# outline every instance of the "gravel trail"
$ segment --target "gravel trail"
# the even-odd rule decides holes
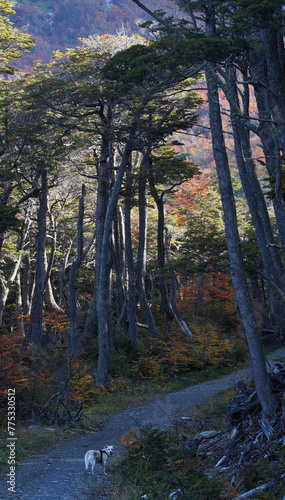
[[[59,500],[108,500],[115,497],[111,491],[108,476],[104,476],[100,467],[98,467],[94,476],[84,474],[84,453],[90,449],[99,449],[108,444],[118,445],[118,437],[124,434],[127,428],[132,428],[151,423],[160,428],[166,428],[171,425],[172,420],[178,415],[182,416],[184,411],[190,410],[200,404],[209,400],[216,394],[232,386],[239,380],[247,381],[252,378],[251,368],[242,370],[219,379],[202,383],[174,393],[152,399],[147,403],[137,407],[125,410],[112,416],[98,432],[90,433],[61,444],[46,452],[19,462],[16,467],[16,484],[15,493],[9,493],[7,482],[7,470],[2,474],[0,485],[0,500],[7,500]],[[285,348],[281,348],[267,356],[269,362],[285,356]],[[120,447],[113,453],[116,459],[120,453]]]

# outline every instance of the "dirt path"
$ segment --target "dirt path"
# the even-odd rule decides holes
[[[136,408],[128,409],[113,416],[100,431],[79,437],[74,440],[62,444],[43,454],[21,461],[16,468],[16,493],[8,493],[7,476],[0,483],[0,498],[4,500],[12,498],[18,500],[28,499],[33,500],[106,500],[112,498],[108,477],[103,475],[101,470],[94,476],[84,474],[84,454],[90,448],[99,449],[108,444],[117,444],[119,436],[124,434],[127,428],[133,428],[150,423],[161,428],[167,428],[176,415],[182,416],[184,411],[189,410],[202,403],[209,400],[217,393],[229,388],[239,380],[246,380],[251,378],[251,369],[246,369],[234,373],[223,378],[199,384],[180,391],[156,398],[145,404]],[[285,348],[281,348],[267,357],[270,362],[280,356],[285,357]],[[118,447],[115,458],[119,455],[120,451]]]

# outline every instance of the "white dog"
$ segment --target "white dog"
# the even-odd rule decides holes
[[[104,474],[106,474],[105,470],[106,464],[106,463],[111,456],[113,451],[116,447],[117,446],[111,445],[107,445],[101,450],[89,450],[85,455],[85,465],[86,473],[88,473],[89,465],[91,465],[91,473],[94,474],[95,467],[96,463],[102,465],[103,467]]]

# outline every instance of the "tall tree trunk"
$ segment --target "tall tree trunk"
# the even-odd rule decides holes
[[[275,180],[275,195],[273,198],[273,203],[280,240],[283,247],[283,252],[285,255],[285,203],[282,194],[282,176],[279,139],[278,134],[278,129],[274,124],[272,118],[271,100],[268,91],[268,77],[266,69],[266,61],[265,56],[252,50],[249,54],[250,70],[252,78],[254,82],[254,91],[260,120],[257,133],[260,138],[266,161],[266,167],[270,177]]]
[[[127,273],[126,280],[127,310],[128,325],[130,340],[133,345],[137,342],[137,332],[136,309],[136,293],[135,278],[136,280],[134,265],[132,242],[131,221],[131,209],[132,187],[132,181],[131,177],[132,169],[132,161],[129,161],[126,183],[126,200],[124,208],[125,234],[126,267]]]
[[[135,272],[134,265],[132,244],[131,233],[131,209],[130,205],[125,204],[125,225],[126,247],[126,255],[127,277],[127,311],[129,334],[131,343],[133,344],[137,342],[137,333],[136,310],[136,297],[135,276]]]
[[[109,286],[109,266],[111,243],[111,237],[114,214],[116,209],[120,191],[127,166],[134,142],[135,134],[135,129],[132,129],[129,135],[121,161],[114,186],[107,207],[101,253],[100,268],[100,273],[97,297],[98,336],[98,341],[99,351],[96,381],[97,385],[103,385],[107,382],[109,357],[108,322]]]
[[[236,211],[229,166],[224,142],[218,90],[216,83],[212,75],[211,70],[207,69],[206,76],[209,107],[210,124],[212,135],[213,150],[218,176],[220,193],[223,207],[226,237],[230,260],[231,275],[238,309],[251,360],[257,394],[261,404],[264,416],[269,416],[273,414],[276,408],[276,402],[271,391],[265,365],[265,359],[263,353],[258,330],[249,294],[242,256],[240,240],[238,231]],[[212,29],[213,24],[212,11],[211,7],[207,4],[207,15],[211,15],[208,25],[208,32],[210,36],[214,36]]]
[[[48,196],[47,169],[44,162],[41,169],[41,187],[39,195],[38,226],[36,262],[35,290],[34,291],[34,300],[31,311],[27,340],[35,345],[38,351],[42,353],[42,330],[43,308],[43,293],[44,285],[45,263],[46,222],[48,206],[47,201]]]
[[[57,304],[55,299],[50,277],[51,269],[47,260],[46,250],[45,253],[45,274],[46,272],[44,287],[44,293],[45,291],[47,309],[51,311],[61,311],[62,313],[62,309]]]
[[[27,213],[22,226],[21,234],[19,239],[18,250],[19,254],[15,262],[14,267],[7,281],[3,278],[1,278],[2,290],[0,297],[0,326],[3,321],[3,315],[9,293],[13,285],[19,274],[22,261],[26,247],[29,237],[30,228],[31,224],[31,218]]]
[[[22,303],[22,298],[21,279],[21,275],[20,270],[19,268],[16,278],[16,310],[17,316],[18,330],[24,338],[25,331],[24,324],[23,312]]]
[[[164,235],[164,207],[163,194],[161,195],[158,194],[154,184],[150,176],[151,193],[155,201],[157,207],[158,215],[157,240],[157,259],[159,274],[159,286],[161,298],[161,306],[165,313],[167,318],[167,328],[169,332],[171,329],[174,317],[174,312],[171,304],[169,300],[167,287],[166,283],[165,272],[165,258]]]
[[[47,309],[51,311],[58,311],[62,312],[62,310],[57,303],[55,297],[54,291],[52,286],[51,277],[51,272],[55,256],[57,239],[56,224],[53,216],[52,209],[48,208],[48,212],[50,221],[50,233],[52,233],[51,242],[51,247],[49,259],[47,261],[47,255],[45,250],[45,271],[44,290],[46,297]]]
[[[176,277],[175,272],[172,268],[171,273],[171,301],[172,309],[174,313],[175,317],[183,331],[192,339],[193,334],[189,329],[182,316],[177,306],[176,301]],[[171,264],[172,260],[170,243],[171,241],[171,235],[166,226],[165,228],[165,234],[166,232],[165,241],[165,246],[167,263]]]
[[[31,269],[30,256],[27,250],[23,257],[23,268],[22,289],[23,311],[24,316],[25,315],[29,315],[31,310],[31,299],[32,295],[31,290],[32,292],[32,284],[33,282],[31,276]]]
[[[0,297],[0,325],[4,324],[3,323],[3,315],[7,300],[10,290],[16,279],[20,266],[22,259],[22,251],[21,249],[18,257],[14,264],[14,267],[7,281],[5,282],[4,278],[1,278],[2,291]]]
[[[14,185],[9,185],[2,194],[0,198],[0,203],[3,205],[7,205],[10,196],[15,187]],[[0,231],[0,253],[1,253],[5,235],[5,232]]]
[[[260,32],[263,43],[268,79],[268,83],[270,91],[270,95],[273,119],[277,127],[280,143],[280,145],[284,156],[285,152],[285,86],[284,77],[285,79],[284,70],[284,47],[283,36],[279,30],[273,26],[264,27]],[[281,38],[281,44],[282,48],[280,51],[280,36]]]
[[[58,274],[58,279],[59,283],[58,288],[58,303],[61,307],[63,299],[65,287],[66,287],[67,278],[66,277],[66,271],[68,264],[69,258],[73,245],[73,239],[70,239],[68,246],[64,253],[65,253],[65,257],[60,266],[60,270]]]
[[[240,176],[256,232],[256,235],[264,269],[265,277],[267,277],[267,287],[269,290],[269,297],[272,297],[270,304],[271,309],[276,319],[277,325],[280,325],[279,329],[282,329],[281,325],[284,324],[284,315],[279,305],[283,303],[283,297],[277,297],[276,293],[272,289],[271,281],[272,279],[280,290],[284,293],[284,275],[283,266],[280,258],[279,251],[274,244],[274,237],[263,193],[256,175],[255,166],[252,156],[248,129],[244,127],[240,117],[242,113],[237,114],[235,109],[231,105],[231,116],[234,140],[235,144],[236,159]],[[237,90],[235,76],[232,69],[227,69],[227,82],[229,90],[237,108],[239,107]]]
[[[83,257],[83,239],[84,207],[84,203],[86,191],[85,185],[83,183],[81,197],[79,202],[78,225],[77,253],[77,258],[73,263],[71,267],[69,281],[70,305],[70,346],[74,354],[77,354],[79,346],[79,343],[76,328],[76,319],[77,297],[77,272],[82,263]]]
[[[116,327],[119,331],[122,327],[124,331],[127,329],[126,306],[125,276],[126,269],[125,256],[125,230],[122,210],[119,206],[115,213],[113,228],[112,255],[112,260],[116,278],[116,286],[115,290],[116,296],[116,309],[117,323]]]
[[[109,170],[109,155],[110,151],[109,144],[109,139],[107,135],[103,134],[102,139],[100,158],[98,166],[98,185],[97,192],[96,215],[96,227],[95,232],[96,236],[95,249],[95,264],[94,285],[92,297],[88,311],[82,338],[85,345],[89,342],[93,335],[97,316],[97,309],[99,282],[101,264],[102,246],[106,214],[110,193]]]
[[[149,147],[143,157],[140,167],[139,190],[139,239],[137,257],[137,284],[139,296],[140,310],[143,320],[146,324],[149,330],[149,336],[153,339],[156,335],[156,330],[154,320],[147,300],[145,287],[146,265],[146,245],[147,223],[147,200],[146,193],[147,171],[149,167],[149,159],[151,148]]]

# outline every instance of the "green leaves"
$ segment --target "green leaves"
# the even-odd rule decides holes
[[[197,165],[187,160],[186,157],[179,157],[174,149],[166,146],[159,148],[151,158],[151,167],[150,174],[155,184],[170,186],[168,190],[173,190],[175,186],[179,185],[187,180],[191,179],[195,175],[201,173]]]
[[[119,52],[110,59],[105,65],[102,71],[102,77],[120,83],[120,88],[122,93],[133,85],[143,85],[146,81],[150,81],[154,77],[154,73],[156,73],[159,61],[159,58],[152,46],[135,45],[123,51]]]
[[[0,204],[0,233],[2,233],[8,230],[14,230],[19,231],[21,225],[21,221],[17,218],[18,213],[19,215],[19,210],[16,206]]]

